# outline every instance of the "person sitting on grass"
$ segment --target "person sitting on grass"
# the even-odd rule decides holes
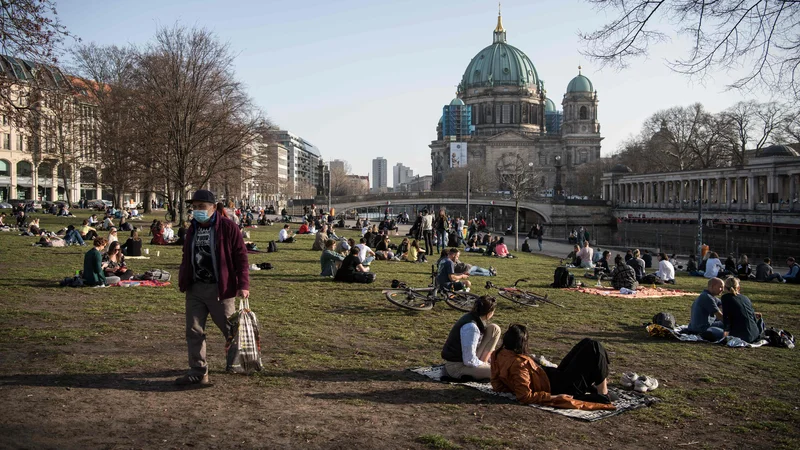
[[[465,252],[484,253],[484,249],[480,247],[478,235],[474,235],[469,238],[467,243],[465,247]]]
[[[514,256],[510,254],[508,249],[504,242],[504,237],[499,237],[497,244],[494,250],[497,257],[504,258],[514,258]]]
[[[96,214],[93,214],[89,217],[88,222],[89,225],[94,227],[95,226],[99,223],[99,221]]]
[[[593,264],[594,250],[591,248],[588,240],[585,240],[583,246],[584,247],[580,249],[576,257],[580,259],[580,264],[576,266],[583,268],[594,268]]]
[[[442,259],[438,267],[438,273],[436,278],[438,286],[441,288],[455,291],[468,290],[472,284],[466,279],[469,278],[469,274],[458,274],[455,270],[455,262],[458,258],[460,253],[457,248],[450,248],[447,252],[447,257]]]
[[[102,228],[105,230],[109,230],[113,227],[115,227],[113,220],[111,215],[107,215],[104,221],[103,220]]]
[[[789,257],[787,260],[788,271],[783,277],[786,283],[800,284],[800,265],[798,265],[793,257]]]
[[[101,286],[115,284],[119,282],[121,278],[114,276],[110,277],[106,277],[102,264],[103,256],[101,255],[108,243],[105,237],[96,237],[93,242],[93,248],[88,251],[84,257],[84,264],[82,277],[85,286]]]
[[[481,380],[486,380],[490,378],[491,374],[490,358],[500,339],[501,331],[498,325],[489,323],[494,314],[496,303],[495,297],[483,296],[476,300],[471,312],[464,315],[453,325],[445,341],[441,355],[445,362],[444,367],[446,375],[452,378],[464,381]]]
[[[495,256],[496,254],[496,248],[499,242],[499,238],[498,236],[494,236],[492,237],[491,237],[488,243],[486,248],[486,252],[483,254],[486,256]]]
[[[323,225],[320,230],[316,233],[314,242],[312,246],[312,251],[320,251],[324,250],[326,241],[328,240],[327,230],[327,226]]]
[[[724,276],[729,274],[724,270],[724,267],[719,259],[719,255],[715,252],[710,252],[709,257],[706,261],[704,276],[709,279],[711,278],[720,277]]]
[[[695,300],[691,307],[691,311],[690,322],[685,333],[699,335],[709,341],[716,342],[724,337],[723,324],[722,320],[723,316],[721,308],[721,302],[717,297],[722,293],[724,286],[724,281],[716,277],[708,280],[707,287]]]
[[[89,222],[88,220],[84,220],[81,225],[78,229],[78,231],[81,236],[83,240],[92,240],[98,236],[97,231],[94,227],[90,226]]]
[[[739,259],[738,263],[736,266],[735,272],[740,280],[751,280],[755,278],[755,276],[752,271],[747,255],[743,254]]]
[[[64,240],[66,245],[80,245],[84,247],[85,243],[79,232],[73,225],[69,225],[64,236]]]
[[[567,255],[565,259],[569,261],[567,266],[577,267],[580,265],[580,261],[579,254],[581,249],[578,244],[574,245],[572,251]]]
[[[345,258],[345,256],[338,253],[333,250],[336,241],[330,239],[325,241],[325,248],[320,257],[321,272],[319,276],[328,277],[334,277],[340,264]]]
[[[420,248],[419,243],[416,239],[411,242],[406,260],[413,263],[422,262],[427,262],[424,249]]]
[[[616,395],[609,394],[607,381],[609,360],[608,354],[600,342],[585,338],[575,345],[557,367],[541,367],[529,356],[527,327],[519,324],[511,324],[503,337],[501,347],[493,353],[491,363],[491,385],[496,392],[512,392],[519,402],[525,404],[539,404],[558,408],[590,410],[611,410],[615,409],[611,402],[616,399]]]
[[[310,232],[308,224],[306,221],[304,221],[298,230],[297,234],[309,234]]]
[[[120,219],[119,226],[119,230],[129,232],[133,230],[133,227],[124,217]]]
[[[164,228],[161,222],[158,221],[154,230],[153,238],[151,240],[151,245],[166,245],[170,244],[164,239]]]
[[[365,278],[365,273],[369,272],[369,267],[365,267],[361,262],[359,258],[359,248],[355,246],[350,250],[350,254],[344,258],[334,277],[334,281],[351,283],[356,282],[364,282]]]
[[[126,241],[121,247],[122,251],[124,255],[138,257],[142,256],[142,241],[139,237],[138,231],[134,230]]]
[[[279,239],[278,241],[282,243],[293,243],[295,240],[291,233],[290,228],[288,224],[285,224],[283,228],[279,233]]]
[[[737,267],[736,262],[733,256],[734,255],[729,255],[726,259],[724,263],[724,269],[726,273],[732,274],[736,274],[737,272]]]
[[[376,256],[375,252],[366,244],[366,239],[362,237],[359,241],[359,244],[354,247],[359,250],[359,257],[360,263],[366,266],[370,266],[371,262],[375,260]]]
[[[602,256],[595,266],[595,271],[594,273],[595,277],[602,279],[602,277],[609,275],[611,272],[609,265],[610,255],[610,251],[606,250],[602,252]]]
[[[752,343],[758,341],[761,337],[765,329],[765,324],[760,313],[755,312],[751,300],[740,292],[740,279],[731,276],[725,279],[724,284],[724,293],[721,298],[723,316],[722,319],[725,336],[731,336],[739,338],[748,343]]]
[[[410,246],[410,242],[408,238],[404,237],[401,242],[397,248],[396,257],[402,261],[406,261],[408,257],[408,253]]]
[[[390,248],[390,240],[388,235],[386,234],[380,236],[378,244],[376,245],[375,254],[377,259],[382,260],[399,260],[396,256],[394,252]]]
[[[777,280],[778,282],[785,283],[785,281],[781,275],[774,272],[771,266],[771,262],[770,258],[765,258],[762,263],[758,264],[756,268],[755,281],[760,282],[770,282],[773,280]]]
[[[641,258],[641,254],[639,249],[634,249],[632,255],[633,253],[633,258],[626,263],[634,269],[635,276],[637,282],[641,282],[645,274],[645,266],[644,262]]]
[[[630,265],[626,264],[621,255],[617,255],[615,258],[615,267],[611,270],[612,286],[616,289],[620,289],[625,288],[633,290],[639,287],[635,275],[635,271]]]
[[[109,235],[107,239],[109,243],[110,244],[116,242],[118,242],[118,237],[117,233],[118,233],[116,228],[112,227],[109,232]]]
[[[164,240],[168,242],[168,243],[172,242],[175,236],[174,230],[173,230],[171,222],[166,222],[164,225],[164,230],[163,234]]]
[[[669,261],[667,254],[663,252],[659,254],[659,269],[654,275],[659,278],[666,283],[675,284],[675,270],[673,264]]]
[[[108,243],[108,251],[103,254],[103,258],[101,264],[103,268],[106,278],[115,276],[122,280],[130,280],[133,276],[133,272],[126,267],[125,258],[122,252],[118,241]]]

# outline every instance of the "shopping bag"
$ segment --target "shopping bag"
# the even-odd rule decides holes
[[[263,369],[260,351],[260,339],[258,322],[256,317],[249,307],[249,300],[242,298],[239,303],[239,309],[228,318],[232,326],[232,334],[226,345],[227,371],[235,373],[248,374]]]

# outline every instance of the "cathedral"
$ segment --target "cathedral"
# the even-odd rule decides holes
[[[493,42],[474,56],[468,65],[458,86],[456,98],[443,107],[443,114],[437,127],[437,139],[430,144],[434,188],[445,180],[449,171],[459,168],[482,169],[493,175],[509,170],[510,161],[517,165],[521,163],[533,169],[540,178],[542,191],[548,191],[560,183],[558,189],[569,195],[575,175],[575,169],[582,164],[599,159],[602,139],[597,115],[598,95],[590,80],[580,73],[569,82],[561,102],[562,111],[558,111],[555,104],[547,95],[544,83],[527,55],[507,42],[501,15],[498,14],[497,25],[493,33]]]

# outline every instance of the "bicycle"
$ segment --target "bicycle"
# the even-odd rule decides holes
[[[175,222],[176,220],[177,215],[175,210],[170,209],[165,213],[165,218],[166,222]]]
[[[497,289],[500,296],[515,303],[525,306],[534,307],[538,307],[540,302],[545,303],[549,303],[558,307],[565,308],[564,306],[549,300],[547,295],[542,296],[533,292],[521,289],[516,286],[521,282],[528,282],[530,279],[519,279],[514,283],[513,287],[499,287],[495,285],[490,281],[486,281],[485,289]]]
[[[436,281],[436,266],[432,264],[432,274],[431,272],[432,283],[426,288],[412,288],[405,283],[397,280],[392,280],[392,289],[382,291],[386,299],[397,306],[416,311],[427,311],[432,309],[437,302],[443,301],[449,306],[457,310],[465,312],[470,312],[479,296],[475,294],[463,291],[454,291],[438,285]]]

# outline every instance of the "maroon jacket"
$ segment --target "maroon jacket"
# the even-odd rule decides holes
[[[242,236],[237,225],[229,219],[222,217],[219,213],[215,213],[215,230],[216,264],[218,269],[217,280],[219,299],[235,298],[238,290],[249,290],[249,266],[246,247]],[[179,288],[181,292],[187,292],[193,282],[194,272],[192,261],[192,249],[194,234],[194,222],[186,231],[184,240],[182,260],[179,271]]]

